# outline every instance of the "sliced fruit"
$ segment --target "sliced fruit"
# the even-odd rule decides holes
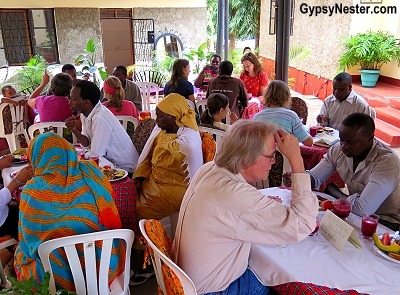
[[[389,232],[388,232],[384,233],[384,234],[381,241],[382,241],[383,245],[388,246],[390,245],[390,240],[391,240]]]
[[[320,204],[320,208],[321,206],[322,211],[324,211],[328,210],[333,209],[333,205],[331,201],[327,200],[324,201],[323,200]]]

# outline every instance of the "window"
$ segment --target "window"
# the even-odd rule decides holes
[[[269,29],[269,35],[275,35],[276,33],[276,27],[277,15],[276,17],[277,1],[275,0],[270,0],[270,10]],[[295,4],[295,0],[291,0],[290,4],[291,6],[290,25],[290,36],[293,36],[293,30],[294,14]]]
[[[39,9],[21,10],[5,9],[0,11],[0,62],[3,56],[8,65],[20,65],[26,62],[34,55],[38,54],[43,56],[48,63],[58,62],[58,56],[54,18],[54,9]]]

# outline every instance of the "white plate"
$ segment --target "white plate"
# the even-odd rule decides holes
[[[120,177],[109,180],[111,182],[112,182],[124,179],[128,174],[128,172],[122,169],[116,168],[116,170],[121,171],[125,172],[124,173],[124,175]]]
[[[373,247],[376,251],[378,253],[385,258],[393,262],[400,264],[400,260],[395,259],[387,255],[386,252],[383,251],[378,248],[375,244],[373,240],[372,239],[372,243]],[[382,239],[382,235],[381,235],[377,237],[380,239]],[[390,235],[390,238],[394,237],[392,236],[394,235]]]

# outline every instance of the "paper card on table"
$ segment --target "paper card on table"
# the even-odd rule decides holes
[[[331,146],[340,141],[341,140],[337,137],[325,133],[321,133],[319,134],[314,139],[314,145],[317,145],[327,147],[329,148]]]
[[[321,221],[320,225],[319,232],[322,236],[336,248],[340,251],[342,251],[343,247],[347,240],[351,243],[358,248],[362,248],[360,241],[358,239],[354,228],[338,217],[330,211],[328,210],[325,214]]]

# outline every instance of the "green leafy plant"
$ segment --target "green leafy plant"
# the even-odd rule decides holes
[[[7,280],[8,279],[12,285],[12,287],[6,289],[0,290],[0,294],[4,294],[27,295],[52,295],[49,289],[50,277],[50,272],[45,272],[44,279],[41,285],[35,284],[33,276],[29,279],[21,281],[20,283],[17,279],[13,277],[7,276]],[[65,290],[58,290],[55,295],[77,295],[76,293]]]
[[[75,60],[75,65],[79,65],[86,64],[82,69],[82,72],[84,71],[88,71],[92,77],[95,84],[97,85],[101,84],[100,83],[99,79],[98,81],[97,72],[103,82],[107,77],[108,75],[104,69],[104,67],[97,67],[96,64],[97,49],[101,46],[101,43],[95,44],[95,42],[93,38],[88,41],[85,49],[85,53],[80,54]],[[81,75],[82,73],[78,73],[76,74]]]
[[[347,38],[343,38],[344,52],[339,61],[339,68],[344,71],[346,69],[358,65],[360,66],[362,70],[379,70],[383,64],[393,61],[397,62],[398,66],[400,66],[400,46],[396,44],[399,42],[393,35],[388,32],[380,31],[373,31],[371,30],[365,33],[359,33],[353,36]]]
[[[289,49],[289,65],[292,66],[297,67],[298,63],[302,60],[306,59],[311,53],[310,49],[306,46],[300,45],[291,45]]]
[[[25,64],[22,68],[18,70],[18,77],[17,84],[20,89],[24,89],[32,86],[36,87],[41,83],[44,72],[48,64],[47,63],[43,56],[36,55],[31,58]]]
[[[214,52],[210,52],[206,53],[207,46],[207,42],[202,43],[197,49],[193,48],[189,48],[189,52],[182,54],[185,56],[194,63],[195,67],[193,70],[193,73],[198,74],[204,61],[207,61],[209,58],[213,53]]]
[[[172,67],[174,63],[177,58],[169,56],[167,52],[165,51],[160,50],[156,50],[154,51],[153,52],[153,64],[152,69],[153,71],[157,71],[161,73],[166,77],[170,76],[172,71]]]

